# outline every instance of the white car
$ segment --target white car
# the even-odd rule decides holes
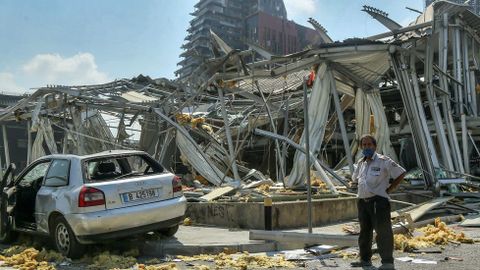
[[[162,168],[162,166],[146,153],[141,151],[119,151],[115,150],[86,156],[68,155],[53,155],[42,157],[31,164],[12,180],[8,181],[12,166],[8,168],[0,186],[2,193],[0,220],[0,242],[11,242],[18,232],[47,235],[51,237],[60,252],[70,258],[78,258],[84,254],[85,245],[109,239],[154,231],[158,231],[170,237],[175,234],[184,216],[186,208],[186,200],[182,192],[181,179]]]

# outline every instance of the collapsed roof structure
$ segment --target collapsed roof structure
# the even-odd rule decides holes
[[[291,55],[277,56],[262,52],[234,50],[212,33],[213,44],[224,55],[204,63],[185,81],[152,80],[142,76],[129,80],[119,80],[103,85],[44,87],[1,113],[0,121],[28,121],[29,133],[36,132],[35,139],[29,136],[27,163],[47,153],[67,153],[86,154],[105,150],[134,147],[149,152],[165,166],[170,167],[178,147],[183,162],[213,185],[229,184],[236,186],[249,179],[264,182],[271,178],[289,188],[305,186],[306,155],[310,156],[316,171],[334,194],[337,185],[346,184],[347,180],[333,170],[348,166],[347,176],[359,154],[357,141],[362,134],[371,133],[377,138],[379,151],[405,163],[417,163],[427,188],[439,188],[437,167],[464,177],[475,169],[470,167],[472,158],[480,154],[476,145],[480,140],[479,115],[479,77],[480,18],[464,6],[438,0],[409,26],[403,27],[391,20],[384,12],[368,7],[363,9],[388,28],[388,32],[363,39],[350,39],[343,42],[331,42]],[[128,143],[129,131],[136,122],[140,127],[140,137],[137,147]],[[310,20],[325,41],[332,41],[318,22]],[[105,118],[116,117],[115,137]],[[411,137],[414,148],[407,148],[402,141]],[[304,89],[309,93],[308,104],[304,104]],[[54,136],[53,128],[61,131],[62,137]],[[309,133],[309,152],[304,148]],[[304,123],[308,123],[308,132],[304,132]]]

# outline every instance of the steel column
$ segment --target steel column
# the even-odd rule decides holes
[[[431,155],[432,163],[434,167],[439,167],[439,163],[435,148],[433,144],[430,132],[427,124],[426,117],[420,92],[416,69],[416,57],[413,53],[410,57],[410,62],[411,82],[413,86],[414,93],[416,105],[412,107],[415,108],[416,106],[416,112],[418,116],[419,121],[419,125],[423,132],[423,136],[426,140],[426,144]]]
[[[310,167],[311,167],[310,157],[308,154],[310,151],[310,140],[308,110],[308,102],[307,87],[306,82],[304,77],[303,85],[303,89],[304,123],[304,129],[306,148],[306,154],[305,152],[306,160],[305,158],[306,164],[307,190],[307,208],[308,228],[308,232],[312,234],[312,208],[311,187]]]
[[[435,182],[434,168],[431,155],[427,145],[427,139],[425,138],[425,134],[421,125],[422,123],[419,116],[418,108],[416,108],[416,103],[415,98],[413,95],[414,90],[411,84],[411,80],[414,80],[409,75],[407,71],[408,66],[404,61],[405,56],[398,52],[396,52],[396,47],[391,47],[390,51],[391,55],[392,65],[397,79],[400,92],[405,108],[410,125],[412,129],[413,141],[415,145],[415,149],[420,159],[418,160],[420,168],[423,170],[424,179],[427,187],[432,187]]]
[[[9,146],[7,134],[6,128],[6,124],[5,123],[2,125],[3,141],[4,146],[5,160],[5,165],[8,167],[10,164],[10,157]]]
[[[436,94],[433,88],[433,59],[434,55],[432,38],[429,39],[426,45],[426,56],[424,68],[425,72],[426,90],[428,100],[431,113],[437,132],[437,137],[438,143],[441,153],[444,166],[450,170],[454,170],[453,162],[451,156],[450,148],[446,137],[445,130],[441,116]]]
[[[32,144],[31,127],[31,121],[29,120],[27,120],[27,159],[26,161],[27,165],[30,164],[31,160],[32,148]]]
[[[225,99],[223,93],[222,87],[218,87],[218,92],[220,100],[222,113],[223,118],[225,126],[225,132],[227,140],[227,142],[229,150],[230,162],[232,165],[232,169],[234,176],[235,180],[241,180],[240,176],[239,175],[237,166],[236,161],[236,156],[233,145],[231,134],[229,121],[226,109],[225,103]]]
[[[329,72],[331,83],[331,92],[333,96],[336,111],[339,125],[341,131],[344,148],[349,166],[350,172],[352,176],[354,172],[354,164],[350,147],[350,144],[347,135],[344,118],[336,86],[336,82],[333,75],[333,71]]]
[[[464,168],[466,173],[470,173],[469,164],[470,158],[469,160],[468,141],[468,132],[466,122],[466,115],[464,114],[461,115],[462,135],[462,140],[463,156]]]

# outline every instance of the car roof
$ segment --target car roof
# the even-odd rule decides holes
[[[63,154],[54,154],[45,156],[38,159],[38,160],[47,159],[61,159],[78,160],[82,160],[94,158],[98,158],[112,156],[126,155],[137,154],[147,154],[146,152],[137,150],[108,150],[102,152],[86,155]]]

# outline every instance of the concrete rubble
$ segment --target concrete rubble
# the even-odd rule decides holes
[[[275,210],[273,227],[279,229],[306,227],[305,201],[310,195],[318,203],[326,199],[324,213],[336,212],[338,216],[327,220],[320,212],[314,213],[314,226],[353,219],[355,214],[355,200],[350,191],[349,181],[356,161],[360,156],[358,140],[362,134],[371,133],[378,139],[378,152],[388,155],[410,170],[401,188],[398,209],[410,204],[426,203],[394,212],[395,226],[408,229],[401,233],[412,234],[419,220],[448,215],[457,217],[446,221],[456,222],[460,215],[478,214],[480,202],[478,191],[480,187],[480,109],[478,104],[480,95],[480,18],[462,5],[438,0],[407,27],[402,27],[382,11],[365,6],[363,10],[387,27],[388,31],[371,37],[334,42],[320,24],[311,18],[310,22],[326,42],[294,54],[278,56],[252,50],[240,51],[231,48],[212,32],[212,43],[223,55],[202,64],[191,76],[180,81],[161,79],[154,80],[142,75],[132,79],[123,79],[100,85],[42,87],[32,94],[0,112],[0,120],[3,126],[4,163],[15,161],[25,166],[40,156],[53,153],[87,154],[116,149],[139,149],[148,152],[164,166],[181,175],[190,210],[187,214],[193,224],[208,223],[207,216],[214,220],[210,225],[256,229],[250,232],[250,239],[298,243],[302,249],[305,245],[326,244],[345,246],[355,245],[355,227],[347,227],[342,235],[327,235],[280,231],[258,231],[265,225],[264,200],[271,198]],[[5,128],[12,125],[26,130],[27,150],[24,156],[12,159],[16,139]],[[429,231],[437,229],[452,235],[440,220],[433,220]],[[251,223],[241,224],[234,216],[248,220],[247,213],[260,212]],[[460,241],[467,238],[443,236],[432,242]],[[292,216],[301,221],[290,226],[284,225]],[[415,249],[416,245],[405,241],[400,246]],[[478,225],[478,219],[465,226]],[[282,210],[290,215],[282,219]]]

